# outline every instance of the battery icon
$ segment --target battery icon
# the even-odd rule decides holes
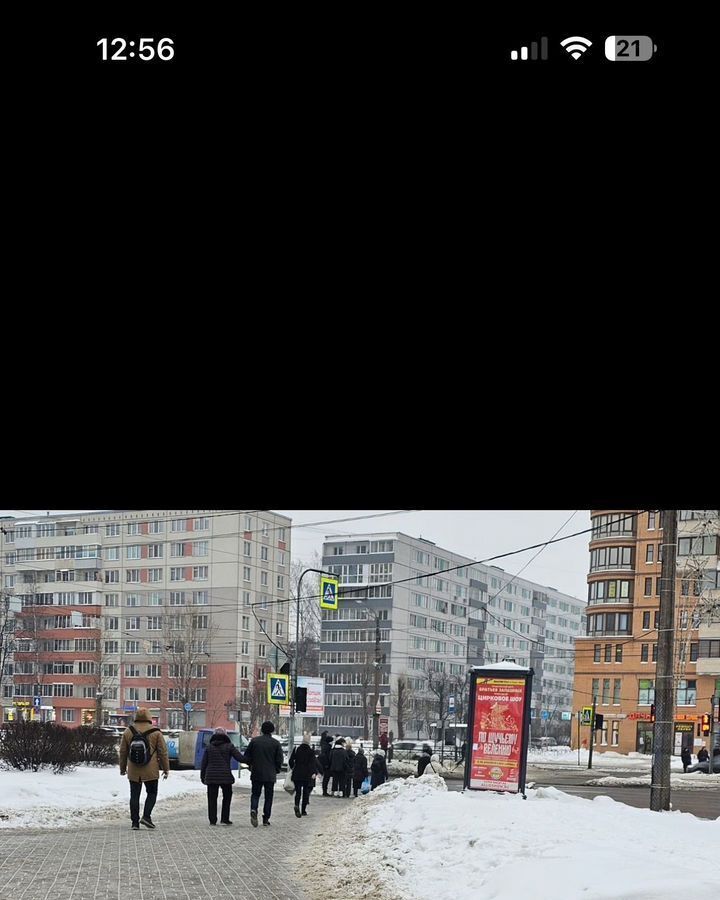
[[[605,57],[611,61],[646,61],[651,59],[657,48],[652,39],[645,35],[641,36],[635,35],[613,35],[606,38],[605,43]]]

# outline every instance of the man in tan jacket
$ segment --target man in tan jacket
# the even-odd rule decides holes
[[[151,829],[156,827],[150,818],[157,798],[159,774],[161,766],[166,780],[169,773],[169,761],[166,743],[160,730],[154,726],[146,708],[139,708],[136,712],[133,726],[128,727],[122,736],[119,753],[120,773],[122,777],[127,773],[130,784],[130,811],[133,830],[139,830],[140,823]],[[142,819],[139,815],[139,802],[143,782],[146,788],[146,795]],[[143,741],[141,735],[146,736]]]

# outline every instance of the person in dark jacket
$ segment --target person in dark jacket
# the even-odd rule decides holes
[[[232,798],[232,787],[234,780],[231,769],[231,758],[235,758],[239,763],[244,761],[241,751],[233,746],[224,728],[216,728],[204,752],[201,764],[201,782],[207,786],[208,814],[210,825],[217,825],[217,804],[219,788],[222,790],[221,825],[232,825],[230,818],[230,809]]]
[[[345,739],[339,738],[336,742],[331,753],[330,760],[330,769],[332,776],[332,795],[336,797],[343,797],[344,775],[346,762]]]
[[[251,795],[251,822],[254,828],[258,825],[257,814],[260,796],[264,788],[263,825],[269,826],[273,800],[274,787],[277,775],[281,772],[283,761],[282,749],[279,741],[272,737],[274,726],[272,722],[266,721],[261,726],[261,735],[255,737],[250,741],[243,760],[250,767],[252,788]]]
[[[709,754],[707,748],[703,746],[697,753],[697,757],[698,763],[703,762],[707,762],[709,758]]]
[[[327,731],[323,731],[321,737],[320,746],[319,761],[323,771],[322,790],[322,796],[329,796],[328,791],[328,786],[331,776],[331,771],[330,766],[332,747],[332,739]]]
[[[361,786],[368,773],[367,760],[362,745],[361,745],[353,761],[353,796],[356,797]]]
[[[417,773],[418,778],[424,774],[425,770],[430,763],[431,762],[432,752],[431,748],[426,744],[422,747],[422,754],[418,760]]]
[[[346,799],[350,797],[353,776],[355,753],[351,739],[347,737],[345,746],[346,756],[345,768],[342,793]]]
[[[307,808],[313,779],[316,773],[322,770],[310,744],[310,735],[306,733],[303,737],[302,743],[293,749],[288,762],[289,767],[292,771],[292,779],[295,785],[294,811],[297,818],[307,815]]]
[[[376,753],[371,766],[371,790],[384,783],[388,777],[388,773],[385,758],[385,752],[380,748]]]
[[[688,747],[682,747],[681,752],[681,759],[683,766],[683,771],[687,772],[688,767],[692,764],[692,753]]]

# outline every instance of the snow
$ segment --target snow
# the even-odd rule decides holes
[[[649,772],[652,764],[652,755],[633,752],[625,755],[613,751],[601,752],[593,750],[593,769],[614,768],[623,768],[633,770],[645,770]],[[555,747],[542,750],[528,749],[528,765],[544,767],[550,766],[555,767],[573,766],[578,769],[578,751],[567,747]],[[580,749],[580,768],[587,768],[589,756],[588,750]],[[682,762],[679,756],[671,758],[671,770],[676,771],[682,771]]]
[[[720,894],[720,859],[716,851],[720,834],[720,818],[710,821],[680,812],[656,813],[627,806],[600,795],[592,800],[569,795],[551,787],[527,790],[527,801],[520,796],[487,792],[451,792],[437,775],[391,781],[355,802],[320,836],[317,847],[303,848],[297,863],[300,873],[327,900],[347,900],[347,896],[361,896],[366,900],[513,900],[532,894],[533,900],[673,900],[690,891],[694,900],[715,900]]]
[[[473,666],[472,670],[479,673],[488,670],[499,670],[516,671],[529,672],[529,668],[514,663],[506,662],[497,663],[480,666]]]
[[[51,828],[77,824],[77,814],[83,813],[87,822],[129,817],[129,784],[126,776],[120,776],[118,767],[88,767],[80,766],[69,772],[57,775],[48,770],[36,772],[0,769],[0,828],[38,827]],[[158,814],[162,813],[166,800],[175,803],[206,791],[200,780],[200,771],[171,771],[167,781],[160,779],[158,791]],[[249,785],[249,772],[243,771],[241,780]]]

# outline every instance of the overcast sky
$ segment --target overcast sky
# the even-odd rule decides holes
[[[590,528],[589,510],[443,510],[421,511],[378,516],[394,510],[274,510],[293,519],[292,558],[310,564],[315,551],[320,554],[325,536],[398,531],[435,542],[439,547],[478,560],[547,541],[560,529],[559,537]],[[587,591],[586,579],[588,564],[588,533],[545,548],[522,572],[523,577],[583,599]],[[538,550],[531,550],[493,562],[510,574],[516,574]],[[0,515],[14,515],[19,517],[45,514],[44,510],[0,510]],[[340,522],[322,525],[316,523],[360,516],[374,516],[354,522]],[[81,510],[50,510],[51,515]]]

